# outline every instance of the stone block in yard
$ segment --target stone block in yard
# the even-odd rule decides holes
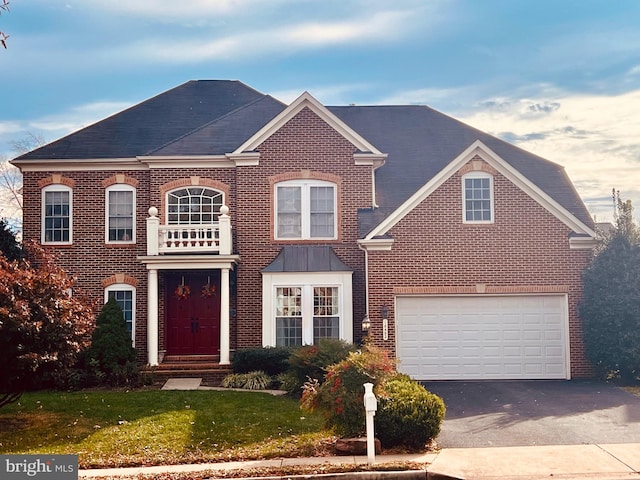
[[[334,449],[335,448],[337,454],[342,455],[367,455],[367,441],[366,437],[361,437],[357,438],[337,439]],[[374,442],[375,450],[376,455],[381,453],[381,442],[376,438]]]

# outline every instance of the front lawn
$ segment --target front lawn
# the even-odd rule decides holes
[[[276,397],[263,393],[227,391],[173,391],[151,390],[120,392],[47,392],[27,393],[19,401],[0,409],[0,454],[37,453],[78,454],[81,468],[192,463],[283,457],[312,456],[332,441],[331,433],[324,430],[321,416],[300,411],[297,401],[284,397]]]

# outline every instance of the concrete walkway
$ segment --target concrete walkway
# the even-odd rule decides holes
[[[376,456],[376,464],[412,461],[426,466],[422,472],[416,472],[410,478],[437,479],[510,479],[519,480],[549,478],[566,480],[581,479],[640,479],[640,444],[609,444],[597,445],[473,448],[458,448],[444,449],[438,453]],[[324,465],[329,464],[366,465],[367,457],[342,456],[338,457],[319,457],[186,465],[180,465],[110,469],[81,470],[78,475],[82,478],[101,477],[114,478],[144,474],[172,473],[183,472],[224,471],[265,467],[278,467],[294,465]],[[355,478],[366,478],[366,473],[341,474],[342,479]],[[379,472],[375,478],[399,478],[392,472]]]

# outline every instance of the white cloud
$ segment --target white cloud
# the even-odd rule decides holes
[[[527,150],[564,166],[591,212],[599,219],[610,220],[612,215],[611,202],[607,199],[613,187],[620,190],[625,199],[631,199],[636,206],[640,206],[640,153],[639,120],[640,89],[619,95],[593,95],[556,92],[553,96],[494,98],[477,105],[473,111],[455,116],[461,120],[473,126],[506,139]]]
[[[384,42],[407,35],[411,30],[413,11],[379,11],[365,17],[354,17],[348,20],[283,24],[274,28],[261,30],[250,30],[226,36],[216,37],[209,31],[187,38],[154,37],[104,51],[102,55],[123,59],[128,58],[137,61],[159,61],[183,64],[214,60],[237,60],[269,54],[281,55],[308,49],[315,49],[363,43],[370,45]]]

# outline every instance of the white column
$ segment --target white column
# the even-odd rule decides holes
[[[222,268],[221,271],[220,313],[220,364],[230,364],[230,314],[229,316],[230,303],[229,268]]]
[[[158,269],[148,269],[148,283],[147,302],[148,306],[147,319],[147,339],[148,361],[150,366],[158,366]]]
[[[158,255],[159,251],[159,240],[158,236],[160,220],[157,216],[158,215],[158,211],[156,207],[150,207],[148,212],[150,216],[146,219],[147,227],[147,255],[152,256]]]
[[[232,241],[231,224],[229,214],[228,216],[229,208],[225,205],[220,206],[220,214],[218,218],[219,230],[219,251],[220,255],[230,255],[232,250]]]

